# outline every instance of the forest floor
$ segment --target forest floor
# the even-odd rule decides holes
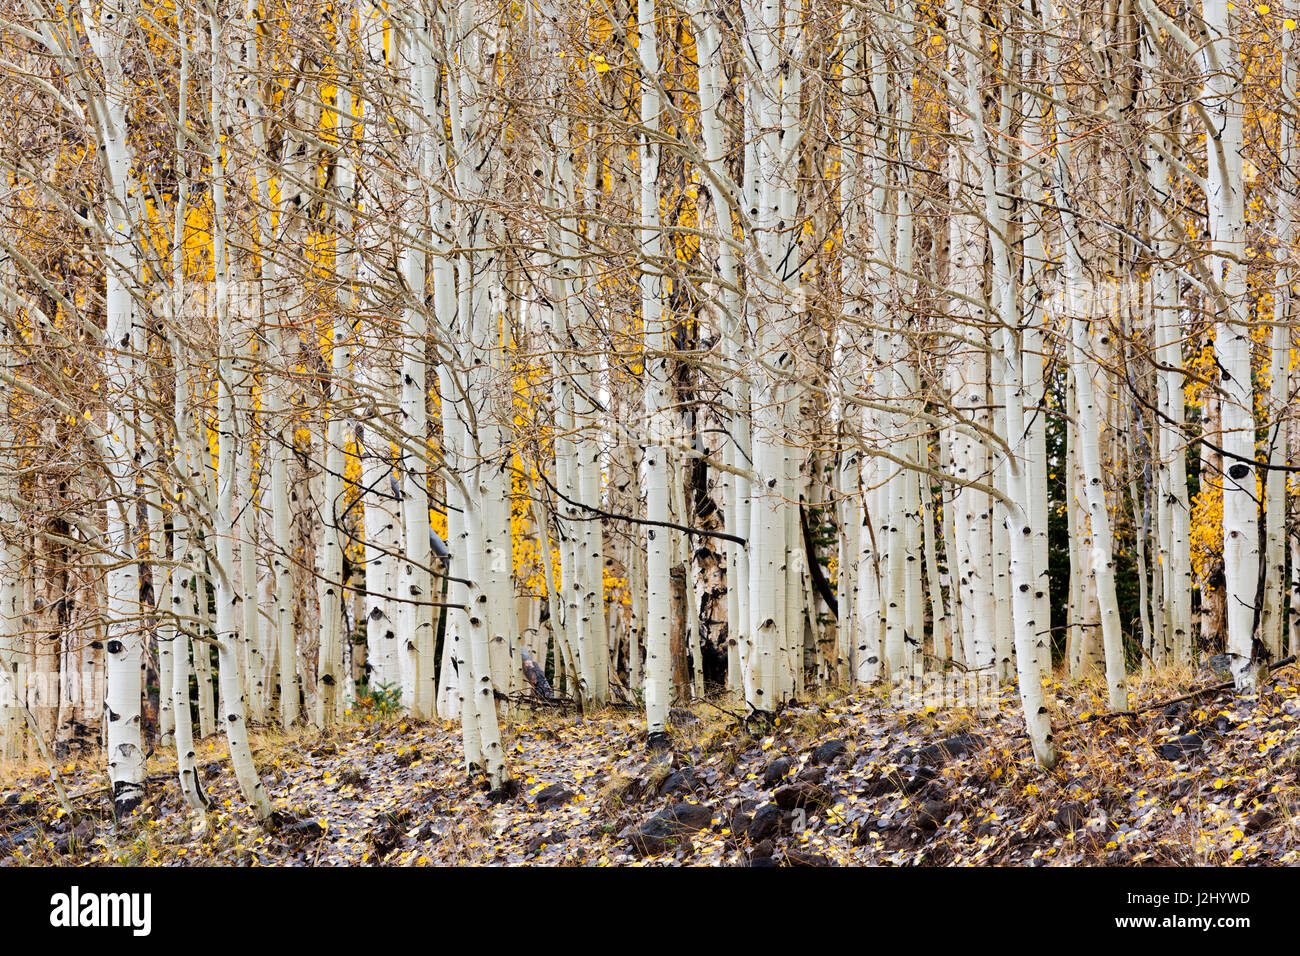
[[[220,737],[199,743],[199,761],[212,805],[205,828],[184,808],[170,759],[150,758],[150,794],[129,825],[113,825],[101,761],[94,755],[59,767],[78,819],[60,807],[44,765],[0,766],[0,866],[55,864],[177,865],[456,864],[617,865],[1141,865],[1293,864],[1300,861],[1300,678],[1294,664],[1275,670],[1267,690],[1250,702],[1222,690],[1177,703],[1167,702],[1218,679],[1185,672],[1134,681],[1134,717],[1096,718],[1105,708],[1097,684],[1067,681],[1050,685],[1061,763],[1049,773],[1035,767],[1013,693],[990,715],[900,705],[877,693],[822,694],[782,711],[774,725],[758,731],[735,719],[740,706],[724,697],[675,710],[670,753],[648,754],[642,714],[613,709],[589,716],[523,707],[503,727],[510,768],[521,789],[514,799],[496,804],[464,775],[458,725],[374,717],[348,721],[327,734],[308,731],[255,735],[255,754],[276,807],[300,822],[275,834],[260,830],[236,788]]]

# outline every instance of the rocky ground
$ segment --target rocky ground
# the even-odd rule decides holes
[[[1267,692],[1248,704],[1223,691],[1172,701],[1218,678],[1184,673],[1138,683],[1133,716],[1103,717],[1099,688],[1081,681],[1051,686],[1061,761],[1052,773],[1034,766],[1013,695],[993,716],[901,706],[872,693],[820,697],[785,709],[773,725],[759,729],[736,719],[737,705],[724,698],[673,711],[672,751],[648,754],[640,715],[615,709],[591,716],[521,708],[504,735],[519,794],[497,804],[460,767],[459,726],[375,718],[349,722],[327,735],[306,732],[258,736],[255,753],[278,810],[296,822],[273,833],[258,828],[236,789],[218,738],[200,744],[200,763],[212,805],[206,824],[185,810],[168,761],[150,761],[150,795],[129,826],[112,824],[102,768],[93,760],[59,767],[75,813],[60,808],[44,766],[0,767],[0,866],[51,864],[411,865],[480,864],[691,866],[1284,864],[1300,862],[1300,676],[1293,664],[1276,671]]]

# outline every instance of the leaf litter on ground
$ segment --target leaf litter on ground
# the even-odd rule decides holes
[[[205,822],[184,806],[169,758],[150,760],[149,796],[128,825],[115,825],[96,754],[60,767],[77,812],[75,821],[59,806],[43,767],[17,767],[0,779],[0,866],[75,863],[81,865],[545,865],[549,866],[1120,865],[1294,864],[1300,861],[1300,678],[1290,665],[1277,671],[1258,698],[1243,701],[1224,691],[1124,718],[1095,719],[1105,706],[1102,687],[1087,681],[1049,683],[1062,760],[1050,773],[1034,765],[1012,687],[994,715],[898,706],[878,692],[830,693],[785,708],[767,728],[754,728],[733,719],[740,705],[694,706],[674,713],[671,751],[648,754],[641,715],[618,708],[580,717],[521,706],[503,728],[510,767],[521,788],[516,800],[496,804],[462,766],[458,724],[370,716],[324,734],[305,730],[255,735],[255,755],[278,812],[296,824],[273,832],[259,828],[238,792],[219,737],[199,743],[199,761],[212,805]],[[1143,706],[1179,695],[1189,682],[1187,673],[1135,681],[1135,700]]]

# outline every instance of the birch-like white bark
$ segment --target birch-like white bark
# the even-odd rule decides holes
[[[1069,184],[1070,154],[1068,141],[1063,141],[1065,130],[1058,115],[1058,143],[1053,182],[1062,227],[1064,252],[1064,310],[1071,329],[1071,368],[1078,410],[1077,435],[1092,537],[1091,559],[1099,606],[1109,700],[1112,710],[1128,710],[1126,664],[1116,591],[1112,532],[1101,469],[1100,420],[1093,378],[1095,362],[1090,326],[1088,291],[1083,278],[1082,243]],[[1060,88],[1058,38],[1050,34],[1046,42],[1049,82],[1055,90]],[[1052,23],[1061,22],[1054,9],[1049,16]]]
[[[340,703],[339,690],[343,679],[343,567],[345,496],[345,445],[347,441],[344,390],[349,381],[351,361],[351,314],[357,305],[351,283],[357,278],[356,225],[353,207],[355,200],[355,167],[351,152],[355,130],[353,96],[348,80],[337,84],[338,108],[335,115],[339,152],[336,162],[337,224],[335,260],[339,281],[335,315],[331,332],[329,398],[325,413],[323,497],[321,503],[318,572],[319,641],[317,671],[317,693],[312,721],[319,728],[334,724]],[[336,23],[334,42],[339,61],[346,62],[350,23]],[[375,29],[362,18],[363,28]]]
[[[241,447],[246,439],[240,434],[236,408],[235,357],[241,349],[230,303],[230,265],[226,232],[226,174],[223,141],[231,113],[226,98],[227,69],[225,38],[231,20],[215,5],[209,9],[209,35],[211,56],[211,135],[209,158],[212,198],[214,285],[217,330],[218,404],[216,429],[219,442],[217,472],[218,488],[213,515],[213,535],[215,539],[215,635],[218,649],[223,731],[227,738],[233,770],[241,790],[259,821],[267,822],[273,812],[252,758],[246,719],[246,692],[239,665],[239,647],[242,642],[240,602],[248,597],[241,593],[239,571],[234,560],[234,543],[240,532],[235,500],[239,458],[250,453]]]
[[[107,572],[106,637],[107,698],[105,712],[109,778],[112,784],[115,814],[120,818],[137,807],[144,793],[145,756],[142,721],[142,636],[139,625],[139,582],[132,529],[134,514],[134,442],[129,419],[129,396],[135,392],[135,364],[131,354],[135,313],[133,289],[140,281],[139,253],[135,243],[135,223],[130,200],[133,160],[128,134],[128,85],[123,54],[127,30],[132,29],[138,10],[133,0],[113,0],[94,11],[88,2],[82,3],[82,20],[93,53],[104,73],[102,98],[88,94],[87,111],[96,118],[98,139],[105,165],[108,231],[105,241],[106,324],[103,370],[109,397],[106,403],[106,443],[110,457],[107,464],[115,495],[108,505],[105,540],[111,564]]]
[[[1265,478],[1264,562],[1265,572],[1258,633],[1273,659],[1282,658],[1285,639],[1284,611],[1286,580],[1287,457],[1289,432],[1293,429],[1289,420],[1289,369],[1292,337],[1288,321],[1293,295],[1291,284],[1293,272],[1287,257],[1279,272],[1273,296],[1274,315],[1270,346],[1271,352],[1268,414],[1269,424],[1265,446],[1270,467]],[[1293,109],[1296,103],[1295,29],[1282,32],[1282,93],[1289,109],[1278,114],[1278,143],[1279,169],[1283,179],[1278,194],[1275,232],[1280,249],[1291,250],[1296,234],[1296,133]]]
[[[669,474],[668,449],[669,376],[660,274],[663,249],[661,233],[658,182],[660,146],[657,140],[660,120],[659,67],[655,0],[637,0],[637,49],[641,78],[640,86],[639,199],[643,267],[639,280],[644,341],[643,364],[645,371],[644,413],[648,431],[641,471],[648,521],[665,523],[669,521]],[[647,608],[645,695],[647,731],[652,748],[666,742],[669,706],[675,689],[671,685],[671,629],[670,535],[666,526],[646,526],[647,547],[646,558]]]
[[[491,791],[501,792],[510,781],[497,718],[495,681],[510,675],[492,660],[509,649],[502,621],[505,612],[501,583],[511,573],[508,523],[503,543],[500,524],[505,507],[502,483],[500,426],[492,420],[491,375],[498,368],[501,339],[500,321],[490,297],[497,277],[496,252],[484,251],[494,238],[489,214],[476,221],[461,213],[457,239],[464,252],[456,259],[460,340],[468,343],[465,401],[460,409],[466,416],[461,453],[466,461],[464,527],[466,536],[465,573],[469,581],[467,610],[472,691],[479,748]],[[486,147],[483,85],[493,78],[487,65],[495,56],[495,39],[487,34],[491,27],[479,22],[475,4],[462,0],[449,9],[442,25],[457,61],[447,66],[454,81],[449,92],[450,128],[457,161],[453,170],[457,187],[465,197],[481,198],[489,186],[480,177]]]
[[[415,207],[405,226],[415,231],[418,242],[408,241],[401,250],[399,263],[407,293],[402,314],[406,344],[402,354],[400,406],[403,466],[401,517],[404,543],[398,597],[411,602],[405,615],[412,625],[412,634],[399,635],[399,641],[409,645],[413,687],[406,697],[416,717],[431,718],[437,716],[436,633],[432,603],[435,597],[430,538],[429,487],[431,473],[427,444],[428,417],[426,408],[427,368],[425,357],[427,328],[426,295],[426,245],[431,213],[424,184],[431,181],[433,168],[433,126],[442,122],[435,87],[439,73],[432,57],[424,14],[413,9],[400,33],[401,63],[412,104],[413,131],[409,147],[406,203]]]
[[[1012,198],[1003,172],[1014,159],[1001,152],[1007,142],[1010,87],[1004,87],[997,151],[986,135],[980,91],[982,68],[972,48],[966,48],[967,101],[976,156],[981,168],[981,184],[993,266],[992,298],[995,396],[1003,410],[1003,426],[1000,430],[1010,449],[1002,469],[1008,503],[1000,503],[1002,535],[995,535],[995,542],[1006,542],[1008,567],[1007,577],[1015,655],[1014,662],[1022,706],[1034,754],[1040,766],[1051,769],[1057,759],[1043,691],[1040,667],[1039,626],[1036,620],[1034,549],[1027,503],[1030,486],[1025,448],[1028,438],[1025,419],[1018,313],[1008,238]],[[963,34],[978,37],[978,27],[969,17],[969,5],[963,5]],[[1004,37],[998,54],[1005,59],[1008,40]]]

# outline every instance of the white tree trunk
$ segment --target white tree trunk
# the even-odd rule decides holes
[[[1128,709],[1126,666],[1121,625],[1115,587],[1113,547],[1110,520],[1102,476],[1100,446],[1100,417],[1095,396],[1093,369],[1097,365],[1091,339],[1087,292],[1083,277],[1081,238],[1078,230],[1068,178],[1070,151],[1067,141],[1058,146],[1054,184],[1063,233],[1064,257],[1065,312],[1071,327],[1071,368],[1078,410],[1077,438],[1084,477],[1092,539],[1092,573],[1096,584],[1106,665],[1106,678],[1111,708],[1117,711]],[[1047,47],[1050,81],[1057,85],[1059,56],[1056,37],[1048,37]],[[1057,135],[1066,133],[1062,126]],[[1053,12],[1052,22],[1059,22]]]
[[[229,263],[226,238],[225,181],[226,177],[221,140],[216,132],[210,144],[215,302],[218,337],[218,410],[216,428],[219,437],[218,492],[214,508],[216,641],[218,648],[223,730],[228,740],[233,772],[258,821],[267,822],[273,811],[254,764],[248,737],[245,687],[241,677],[238,653],[242,641],[239,603],[248,597],[241,592],[233,551],[240,529],[235,510],[238,459],[247,454],[236,413],[234,357],[241,351],[229,303]],[[226,25],[216,10],[209,13],[212,66],[212,130],[223,130],[227,121],[225,51],[222,36]]]
[[[639,281],[644,339],[645,396],[644,405],[648,433],[641,471],[649,522],[669,522],[669,466],[667,448],[669,424],[669,383],[659,261],[663,253],[660,225],[658,176],[660,147],[657,141],[660,114],[659,63],[654,0],[637,0],[637,49],[640,66],[640,117],[643,130],[639,145],[640,171],[640,237],[645,265]],[[671,539],[669,529],[662,524],[647,526],[646,578],[647,582],[647,618],[645,695],[647,730],[652,748],[666,741],[669,706],[675,689],[671,685]]]
[[[141,699],[143,642],[139,622],[139,581],[133,535],[135,473],[133,464],[135,440],[129,420],[129,397],[136,392],[134,360],[131,355],[135,317],[133,290],[141,279],[134,220],[130,202],[132,159],[127,123],[128,82],[123,65],[124,34],[138,12],[130,0],[103,5],[95,16],[87,9],[82,17],[91,47],[104,72],[102,99],[91,99],[86,106],[98,119],[99,144],[104,159],[109,233],[105,241],[106,320],[103,371],[109,396],[106,406],[107,467],[114,490],[107,509],[105,544],[108,549],[106,663],[107,668],[106,743],[115,814],[120,818],[132,811],[143,797],[145,765]]]

